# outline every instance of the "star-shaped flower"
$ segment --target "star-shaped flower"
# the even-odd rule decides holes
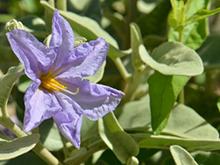
[[[84,78],[93,75],[94,75],[106,59],[108,48],[108,44],[101,38],[82,44],[74,48],[74,35],[68,22],[64,18],[60,16],[58,11],[55,11],[53,16],[52,35],[49,47],[47,47],[36,39],[33,35],[25,31],[17,29],[7,33],[7,37],[11,46],[13,51],[25,68],[25,73],[32,81],[32,83],[26,91],[24,99],[25,105],[24,130],[27,132],[38,126],[43,121],[49,118],[53,118],[62,134],[74,144],[78,149],[80,146],[80,130],[82,122],[82,116],[84,115],[90,119],[95,120],[99,119],[109,112],[113,111],[119,103],[123,95],[124,94],[120,91],[107,86],[90,83],[90,82]]]

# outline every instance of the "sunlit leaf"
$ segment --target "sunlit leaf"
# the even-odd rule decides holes
[[[18,85],[18,90],[22,92],[25,92],[30,84],[31,84],[31,81],[25,81],[21,83]]]
[[[156,72],[149,79],[149,91],[150,99],[151,117],[151,121],[152,127],[155,133],[160,133],[161,130],[166,126],[169,115],[175,102],[177,98],[177,97],[189,79],[189,77],[183,76],[166,76]]]
[[[202,73],[203,71],[203,65],[202,61],[197,53],[192,49],[180,43],[176,42],[167,42],[154,49],[154,50],[150,56],[143,45],[142,44],[139,48],[139,52],[143,61],[152,68],[165,75],[177,75],[194,76]]]
[[[218,140],[219,135],[217,130],[212,126],[208,123],[191,108],[181,104],[179,104],[174,107],[171,112],[166,126],[161,133],[161,134],[165,134],[172,135],[178,137],[186,138],[190,139],[191,138],[213,140]],[[146,126],[150,127],[151,118],[150,107],[150,102],[148,94],[147,96],[144,96],[141,100],[129,102],[123,107],[123,111],[118,120],[123,128],[128,129],[140,129],[142,128],[146,130]]]
[[[6,160],[14,158],[27,152],[34,148],[37,143],[39,140],[39,135],[37,134],[34,134],[19,138],[18,138],[14,140],[10,141],[0,141],[0,160]]]
[[[149,99],[149,95],[147,95],[145,96],[139,100],[126,103],[123,107],[122,113],[119,117],[119,119],[118,119],[121,125],[124,129],[137,128],[144,127],[150,124],[151,120],[150,107]]]
[[[123,163],[127,162],[127,161],[130,157],[135,156],[138,154],[139,150],[138,146],[131,136],[125,132],[123,130],[112,112],[102,119],[99,120],[99,133],[102,139],[106,144],[114,153],[119,160]]]
[[[185,138],[189,138],[193,139],[194,138],[198,139],[217,140],[219,139],[219,135],[217,130],[212,126],[209,124],[191,108],[181,104],[180,104],[176,106],[175,107],[170,115],[167,126],[166,127],[163,131],[165,133],[176,136]]]
[[[92,121],[85,117],[83,117],[83,121],[81,129],[81,133],[82,145],[86,144],[84,145],[86,145],[93,141],[94,139],[98,140],[97,139],[101,140],[99,136],[98,129],[98,122],[96,122]]]
[[[130,158],[129,158],[126,164],[127,165],[139,165],[139,162],[137,158],[133,156]]]
[[[209,0],[202,0],[198,1],[192,0],[187,0],[185,6],[186,10],[185,8],[186,16],[186,18],[188,18],[192,16],[197,12],[207,7],[209,2]]]
[[[187,20],[187,24],[188,23],[199,21],[208,17],[216,14],[220,12],[220,8],[215,8],[217,9],[210,10],[204,9],[200,10]]]
[[[137,141],[141,149],[142,148],[150,148],[165,149],[169,149],[169,146],[174,145],[179,145],[185,148],[189,151],[201,150],[212,151],[219,150],[220,148],[220,140],[203,140],[199,139],[199,140],[192,138],[193,139],[184,138],[180,138],[172,136],[164,135],[156,135],[144,134],[140,134],[136,133],[138,134],[133,134],[134,139]]]
[[[130,30],[131,40],[132,56],[131,55],[132,59],[132,63],[135,70],[136,69],[141,68],[144,63],[143,63],[139,53],[140,53],[139,51],[139,47],[142,43],[143,44],[141,33],[139,28],[137,24],[133,23],[131,24],[130,25]]]
[[[185,149],[180,146],[176,145],[172,145],[171,147],[170,145],[170,151],[176,164],[177,165],[198,165],[194,159]]]
[[[177,10],[174,4],[173,9],[170,15],[169,16],[169,22],[170,28],[169,26],[168,40],[171,41],[179,41],[192,48],[195,49],[199,48],[204,41],[208,34],[208,24],[207,19],[200,20],[196,21],[192,21],[187,23],[187,20],[192,17],[193,18],[195,14],[199,11],[203,9],[207,9],[209,0],[202,0],[198,1],[192,0],[188,0],[185,2],[182,0],[181,1],[183,5],[184,2],[184,6],[182,6],[181,10]],[[179,1],[177,0],[172,0],[172,2],[179,3]],[[174,12],[176,12],[178,17],[175,17]]]
[[[16,67],[11,67],[6,74],[2,77],[0,77],[0,87],[1,85],[0,92],[0,108],[1,108],[5,109],[4,108],[6,105],[8,101],[9,95],[10,97],[11,90],[15,83],[18,78],[22,75],[23,71],[23,67],[20,65]]]

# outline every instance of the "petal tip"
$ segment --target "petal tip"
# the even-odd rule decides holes
[[[32,129],[32,127],[28,126],[30,125],[24,124],[23,127],[24,132],[26,132],[26,133],[31,131]]]
[[[72,143],[75,147],[76,149],[80,149],[80,142],[78,143],[73,143],[72,141]]]

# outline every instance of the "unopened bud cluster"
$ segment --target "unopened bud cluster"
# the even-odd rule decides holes
[[[23,29],[24,27],[22,23],[21,22],[14,19],[10,20],[10,21],[6,23],[5,28],[7,31],[11,31],[15,29]]]

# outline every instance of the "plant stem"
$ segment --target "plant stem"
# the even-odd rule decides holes
[[[58,159],[51,154],[51,152],[50,152],[40,143],[38,143],[33,150],[38,156],[50,165],[62,165],[62,163],[60,163]]]
[[[184,88],[183,88],[179,95],[179,103],[180,103],[184,104],[185,100],[184,93]]]
[[[63,11],[67,11],[67,0],[57,0],[57,8]]]
[[[2,116],[7,118],[8,117],[9,117],[7,110],[7,100],[5,105],[4,103],[1,113],[2,111]]]
[[[179,31],[179,37],[178,41],[183,43],[183,29],[182,27]]]
[[[60,163],[58,159],[51,154],[41,143],[37,143],[35,147],[34,146],[33,150],[35,153],[36,154],[42,159],[50,165],[62,165],[62,163]],[[1,119],[1,124],[12,131],[17,137],[23,137],[28,135],[20,129],[16,124],[11,121],[9,117],[5,117]]]
[[[134,22],[135,19],[137,14],[137,0],[126,0],[127,5],[128,17],[128,21],[129,23]]]
[[[47,2],[51,5],[49,6],[55,7],[55,3],[54,0],[50,0]]]
[[[65,158],[67,158],[69,154],[68,146],[65,138],[60,134],[61,139],[63,144],[63,151]]]
[[[128,85],[127,88],[126,94],[124,99],[126,102],[132,100],[133,98],[133,94],[134,94],[136,90],[139,85],[142,78],[142,75],[140,74],[134,74],[134,75]]]
[[[183,88],[179,95],[179,103],[180,103],[184,104],[185,101],[184,88]],[[179,33],[179,40],[178,41],[183,43],[183,28],[180,28]]]
[[[118,57],[114,59],[114,62],[118,70],[122,76],[125,81],[127,82],[129,80],[130,76],[130,75],[127,71],[124,65],[119,57]]]
[[[98,141],[95,141],[90,144],[85,148],[87,149],[83,148],[82,148],[75,153],[75,156],[74,156],[67,158],[64,162],[67,164],[80,164],[84,162],[93,154],[98,151],[102,150],[107,149],[107,147],[105,143],[101,140],[96,140]]]

